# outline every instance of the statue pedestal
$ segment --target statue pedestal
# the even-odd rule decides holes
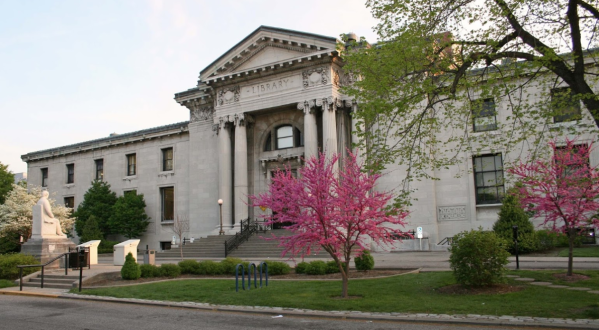
[[[74,248],[76,245],[70,239],[56,236],[53,238],[32,238],[22,245],[21,250],[21,254],[28,254],[33,256],[39,260],[41,264],[45,264],[45,263],[61,254],[69,252],[69,247]],[[59,268],[64,267],[64,259],[60,259],[50,264],[45,268]]]

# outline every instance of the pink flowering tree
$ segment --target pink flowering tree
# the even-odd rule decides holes
[[[305,166],[299,170],[299,177],[295,178],[289,169],[282,171],[277,171],[273,178],[268,192],[250,198],[252,206],[271,209],[272,213],[264,216],[268,224],[281,223],[289,224],[286,228],[294,235],[277,238],[284,249],[282,255],[303,256],[322,249],[329,253],[340,269],[342,280],[342,297],[348,298],[348,272],[352,255],[359,255],[365,249],[368,238],[377,243],[384,245],[392,243],[394,238],[408,235],[397,228],[403,227],[407,212],[389,205],[392,195],[386,192],[380,192],[375,189],[375,183],[382,175],[370,172],[364,172],[356,160],[356,156],[350,153],[338,173],[334,173],[335,164],[338,160],[338,154],[328,158],[323,154],[307,160]]]
[[[521,163],[507,171],[522,183],[519,190],[523,207],[532,212],[538,217],[544,217],[543,225],[548,226],[554,231],[567,234],[569,238],[569,255],[567,276],[572,276],[574,240],[577,234],[578,228],[590,225],[596,226],[599,222],[595,216],[599,209],[599,174],[596,167],[590,167],[591,145],[580,144],[576,145],[574,140],[566,140],[565,146],[559,147],[553,142],[549,143],[553,151],[553,158],[548,160],[533,160],[528,163]]]

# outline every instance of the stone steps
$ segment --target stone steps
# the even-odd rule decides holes
[[[44,274],[44,288],[50,288],[70,290],[77,285],[79,278],[78,276],[72,275]],[[41,273],[36,277],[29,279],[29,281],[23,283],[23,287],[34,287],[41,288]]]

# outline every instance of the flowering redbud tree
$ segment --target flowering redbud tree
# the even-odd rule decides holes
[[[597,226],[599,222],[595,216],[599,209],[599,174],[596,167],[591,167],[589,163],[592,145],[580,144],[576,145],[574,140],[566,140],[565,146],[559,148],[554,141],[549,143],[553,152],[553,158],[544,160],[537,159],[527,163],[521,163],[507,171],[522,183],[519,189],[522,205],[528,211],[532,211],[538,217],[544,217],[543,225],[548,226],[554,231],[567,234],[569,238],[569,255],[567,276],[572,276],[574,242],[578,228],[590,225]]]
[[[263,216],[269,224],[280,223],[289,224],[285,228],[294,234],[287,236],[277,237],[283,250],[283,255],[303,256],[322,249],[329,253],[339,267],[342,278],[342,297],[348,298],[348,273],[352,254],[360,254],[365,249],[368,238],[382,245],[391,244],[395,238],[408,235],[400,230],[408,213],[387,203],[393,198],[389,192],[380,192],[374,189],[376,181],[380,178],[380,174],[363,171],[361,165],[357,163],[356,156],[350,153],[337,173],[333,169],[340,156],[334,155],[328,158],[324,154],[307,160],[304,167],[299,170],[299,177],[295,178],[290,170],[277,171],[272,179],[268,192],[250,198],[252,206],[271,209],[272,214]]]

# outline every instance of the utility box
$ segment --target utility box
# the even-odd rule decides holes
[[[145,250],[144,257],[144,264],[146,264],[155,265],[155,250]]]
[[[89,265],[94,265],[98,264],[98,247],[101,241],[102,240],[93,240],[76,246],[79,248],[88,248],[89,252]]]
[[[118,244],[114,246],[113,254],[114,266],[120,266],[124,265],[126,256],[131,252],[133,256],[137,262],[137,247],[140,241],[139,239],[131,239],[133,240],[128,240]]]

